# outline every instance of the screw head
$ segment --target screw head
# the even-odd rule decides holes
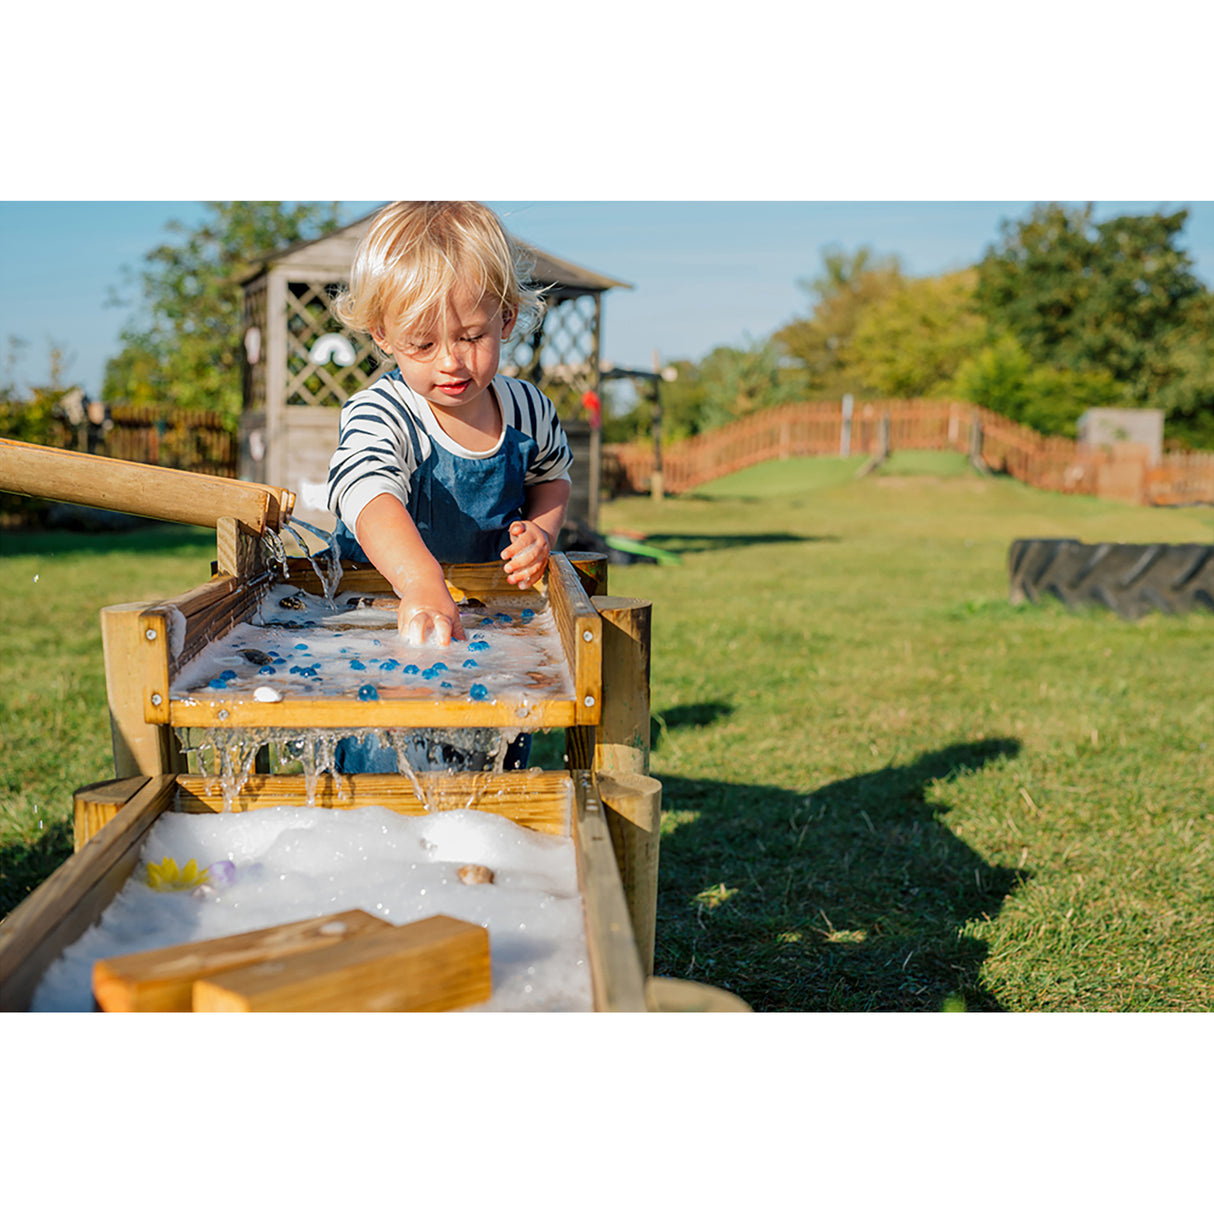
[[[145,632],[145,637],[150,641],[155,640],[158,634],[154,628],[148,628]]]

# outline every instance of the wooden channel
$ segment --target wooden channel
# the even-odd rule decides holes
[[[177,774],[135,779],[119,790],[116,781],[82,788],[77,807],[77,829],[86,837],[82,847],[0,924],[0,1011],[26,1010],[47,967],[100,917],[137,866],[144,839],[160,814],[167,811],[219,812],[223,797],[202,777]],[[427,799],[446,808],[463,808],[475,792],[477,809],[501,814],[528,828],[573,837],[596,1011],[645,1011],[645,980],[603,806],[592,775],[586,772],[518,772],[482,777],[472,776],[433,776]],[[352,807],[355,803],[380,805],[401,813],[427,812],[404,776],[366,775],[341,779],[349,799],[343,797],[332,779],[319,781],[315,804],[328,808]],[[234,808],[242,812],[306,802],[303,777],[252,777]]]

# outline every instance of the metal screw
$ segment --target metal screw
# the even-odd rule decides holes
[[[156,639],[157,633],[154,628],[148,628],[145,632],[145,637],[150,641]]]
[[[159,706],[162,702],[162,696],[158,693],[153,693],[151,696],[151,703],[155,706]]]
[[[586,642],[591,642],[593,639],[593,634],[590,630],[585,630],[582,635],[582,639]]]
[[[587,695],[584,699],[584,704],[586,707],[590,707],[594,706],[595,702],[595,698],[591,695]]]

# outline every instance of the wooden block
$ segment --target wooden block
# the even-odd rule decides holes
[[[492,994],[488,932],[484,927],[441,915],[340,943],[334,947],[239,969],[195,982],[192,1009],[196,1012],[306,1012],[441,1011],[483,1002]]]
[[[339,914],[309,919],[242,934],[99,960],[94,964],[92,981],[94,996],[102,1012],[188,1012],[192,1010],[192,991],[195,981],[240,967],[269,962],[308,951],[330,948],[346,940],[374,932],[391,930],[392,924],[357,909]]]

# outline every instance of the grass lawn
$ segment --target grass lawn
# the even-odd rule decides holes
[[[665,790],[656,971],[728,987],[760,1010],[1208,1010],[1214,1007],[1214,906],[1210,839],[1214,810],[1214,682],[1209,668],[1214,616],[1148,617],[1133,624],[1103,613],[1007,605],[1006,551],[1013,538],[1069,535],[1081,540],[1214,542],[1214,510],[1150,510],[1046,493],[971,472],[960,456],[904,453],[864,481],[853,477],[862,460],[797,460],[753,469],[676,500],[621,499],[603,506],[602,529],[638,532],[682,558],[680,564],[612,566],[610,592],[653,600],[653,770]],[[107,604],[173,595],[208,578],[214,534],[152,526],[123,537],[1,536],[4,747],[0,755],[0,915],[8,911],[70,853],[71,791],[112,774],[97,610]],[[558,738],[538,750],[560,757]]]

